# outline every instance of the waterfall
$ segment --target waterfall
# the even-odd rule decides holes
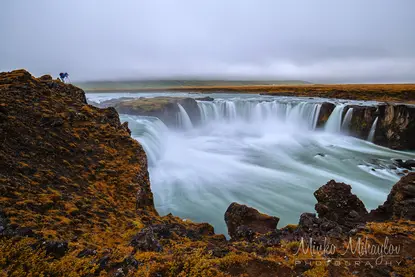
[[[179,108],[179,114],[178,116],[179,126],[185,129],[186,130],[192,129],[193,127],[192,123],[189,116],[186,111],[181,104],[177,103],[177,104]]]
[[[315,109],[313,115],[313,124],[312,128],[313,130],[315,129],[317,125],[320,112],[322,104],[321,106],[321,104],[317,104],[316,106],[315,104]]]
[[[129,121],[129,127],[132,133],[132,137],[136,139],[140,142],[144,149],[147,155],[148,159],[150,165],[154,165],[157,161],[161,159],[165,150],[165,139],[168,133],[168,127],[159,119],[155,117],[149,117],[129,115],[120,114],[120,121]]]
[[[224,113],[226,117],[227,118],[231,120],[232,120],[236,119],[236,115],[237,116],[235,103],[232,101],[225,101],[224,109]]]
[[[368,138],[367,140],[371,142],[375,141],[374,140],[375,132],[376,132],[376,128],[378,120],[378,117],[376,117],[372,125],[369,133]]]
[[[341,129],[342,115],[345,106],[344,104],[340,104],[336,106],[329,117],[325,125],[325,130],[328,132],[335,133],[339,133]]]
[[[199,101],[197,102],[201,115],[201,119],[202,123],[206,123],[210,121],[213,121],[219,119],[219,113],[217,105],[216,106],[213,102]]]
[[[216,100],[211,102],[198,101],[197,103],[201,114],[201,122],[204,124],[214,121],[236,121],[259,122],[267,121],[267,120],[293,123],[311,129],[315,129],[322,104],[303,101],[304,102],[280,102],[276,100],[272,101],[263,101],[223,100]]]
[[[343,120],[342,126],[342,130],[348,130],[352,119],[353,113],[353,108],[349,108],[347,111],[345,116]]]

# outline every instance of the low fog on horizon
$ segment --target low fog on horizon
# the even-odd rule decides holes
[[[281,80],[300,80],[319,83],[415,83],[415,1],[411,0],[347,0],[336,1],[328,0],[303,0],[289,1],[263,0],[193,1],[189,0],[167,1],[127,1],[93,0],[87,1],[8,0],[0,2],[0,71],[8,71],[24,67],[35,75],[51,74],[56,77],[59,72],[67,71],[73,81],[164,79]]]

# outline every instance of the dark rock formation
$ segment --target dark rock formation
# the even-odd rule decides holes
[[[298,228],[301,232],[298,232],[304,237],[312,237],[316,238],[320,236],[339,237],[344,234],[344,230],[338,223],[333,221],[326,218],[317,218],[315,213],[303,213],[300,217]]]
[[[45,248],[46,252],[46,254],[55,258],[59,258],[65,255],[69,248],[68,246],[68,242],[66,241],[47,241],[43,243],[43,247]]]
[[[406,176],[402,177],[400,181],[394,185],[384,204],[380,206],[376,209],[371,211],[369,217],[372,220],[380,221],[402,219],[415,220],[415,173],[410,173]]]
[[[325,185],[319,188],[314,194],[318,202],[314,207],[318,213],[319,217],[312,213],[303,213],[300,217],[298,225],[293,228],[288,226],[284,228],[262,235],[253,236],[251,233],[245,234],[244,239],[250,238],[250,239],[264,244],[270,246],[279,244],[282,240],[287,241],[298,241],[302,239],[307,239],[312,238],[317,245],[323,244],[326,238],[339,239],[343,238],[349,235],[353,235],[364,228],[367,218],[367,212],[361,200],[355,195],[351,193],[351,187],[343,183],[337,183],[332,180]],[[238,228],[235,233],[238,235]],[[244,228],[242,231],[247,232]]]
[[[275,230],[279,221],[278,217],[269,216],[258,212],[256,209],[243,205],[236,203],[232,203],[228,208],[225,214],[225,221],[227,225],[229,234],[232,239],[237,240],[246,238],[250,240],[254,237],[255,233],[264,234]]]
[[[195,100],[202,101],[214,101],[214,98],[213,98],[209,96],[205,97],[197,98],[195,98]]]
[[[317,122],[317,127],[323,127],[325,123],[326,123],[328,119],[335,107],[335,104],[327,102],[324,102],[321,107],[319,115]]]
[[[325,185],[319,188],[314,194],[318,202],[315,206],[315,208],[318,214],[319,218],[326,219],[337,223],[347,231],[355,227],[356,225],[365,223],[365,219],[367,215],[367,211],[362,201],[355,195],[351,193],[351,186],[343,183],[338,183],[332,180]]]
[[[396,159],[395,162],[396,166],[399,167],[404,168],[410,170],[413,168],[415,168],[415,160],[408,160],[404,161],[401,159]]]
[[[415,149],[415,106],[403,105],[384,105],[379,107],[379,115],[378,128],[375,134],[374,143],[394,149]]]
[[[372,125],[377,117],[378,119],[373,143],[395,149],[415,149],[415,121],[415,106],[407,105],[382,104],[376,107],[370,106],[362,106],[352,105],[347,108],[353,108],[353,114],[350,126],[349,135],[363,139],[367,139]]]
[[[378,107],[368,106],[348,105],[344,110],[343,118],[348,109],[353,108],[353,112],[351,120],[348,131],[348,134],[352,136],[366,140],[367,139],[372,125],[376,118],[379,114]]]

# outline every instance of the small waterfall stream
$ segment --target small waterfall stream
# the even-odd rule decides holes
[[[325,125],[325,131],[332,133],[338,133],[341,131],[342,117],[343,112],[345,105],[343,104],[338,104],[334,109],[328,119]]]
[[[367,140],[371,142],[375,141],[374,140],[374,138],[376,130],[378,119],[378,117],[376,117],[371,127]]]
[[[349,108],[347,111],[342,124],[341,129],[345,131],[347,131],[348,130],[351,123],[352,118],[353,114],[353,108]]]
[[[188,114],[181,104],[177,103],[178,107],[179,107],[179,111],[178,118],[179,126],[185,129],[185,130],[189,130],[193,128],[193,125],[190,118]]]

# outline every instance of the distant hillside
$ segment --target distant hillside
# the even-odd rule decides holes
[[[311,83],[299,80],[226,80],[141,80],[137,81],[103,81],[89,82],[77,83],[76,85],[85,90],[124,90],[128,89],[135,90],[142,90],[147,88],[152,89],[158,88],[185,87],[189,87],[232,86],[266,85],[292,85],[309,84]]]

